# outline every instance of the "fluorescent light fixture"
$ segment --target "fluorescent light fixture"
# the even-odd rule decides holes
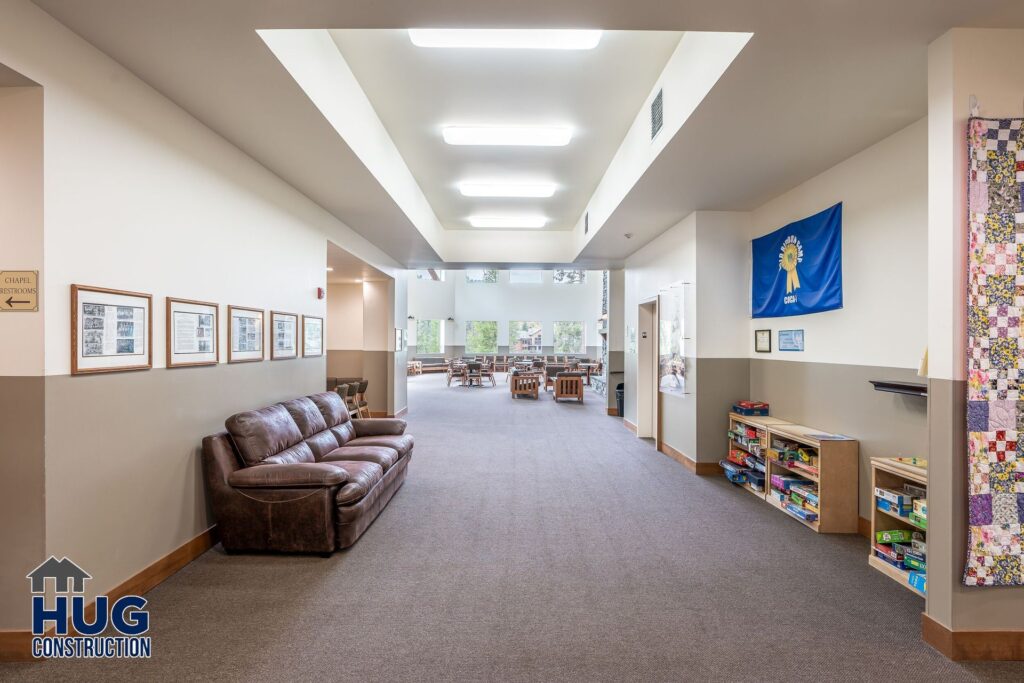
[[[566,146],[572,138],[573,129],[566,126],[447,126],[442,131],[445,142],[451,145],[530,146]]]
[[[547,222],[547,218],[540,215],[529,215],[511,216],[471,216],[469,219],[470,224],[476,228],[488,228],[492,229],[503,228],[542,228]]]
[[[551,197],[556,189],[555,183],[515,183],[461,182],[458,186],[462,195],[469,197],[519,197],[542,198]]]
[[[408,29],[411,42],[418,47],[439,48],[474,48],[576,50],[589,50],[597,46],[602,36],[602,30],[564,29]]]

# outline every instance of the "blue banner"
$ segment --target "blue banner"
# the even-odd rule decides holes
[[[842,202],[821,212],[790,224],[769,234],[752,241],[752,314],[754,318],[763,318],[793,316],[838,309],[843,307],[841,246],[842,240]]]

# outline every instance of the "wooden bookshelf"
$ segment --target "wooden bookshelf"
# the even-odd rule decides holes
[[[758,491],[748,484],[739,485],[745,490],[768,503],[774,508],[816,532],[825,533],[858,533],[858,517],[859,444],[856,440],[830,434],[822,430],[791,423],[778,418],[745,416],[729,412],[730,425],[729,448],[749,451],[743,439],[738,441],[731,435],[739,429],[749,427],[757,431],[756,442],[766,463],[765,491]],[[806,520],[791,512],[771,495],[771,478],[773,474],[789,477],[798,477],[817,486],[819,504],[817,520]],[[777,439],[796,446],[817,454],[817,472],[812,471],[772,459],[772,443]]]
[[[872,500],[870,541],[873,547],[876,537],[876,531],[895,529],[905,529],[922,533],[926,538],[927,530],[906,517],[878,508],[874,491],[878,487],[901,490],[904,484],[909,483],[927,490],[927,470],[902,463],[893,458],[872,458],[871,463],[872,477],[871,486]],[[908,583],[910,571],[892,565],[877,557],[873,550],[869,550],[868,563],[873,567],[917,595],[925,598],[925,593]]]
[[[728,446],[729,450],[736,449],[749,453],[757,450],[762,457],[766,457],[769,443],[768,436],[768,430],[770,425],[789,424],[782,420],[767,416],[745,416],[734,413],[729,413],[729,431]],[[746,441],[737,440],[731,434],[739,430],[744,430],[748,427],[754,429],[759,434],[756,438],[757,449],[751,449]],[[742,489],[763,500],[766,498],[766,492],[768,487],[766,478],[765,490],[759,491],[749,484],[739,485]]]

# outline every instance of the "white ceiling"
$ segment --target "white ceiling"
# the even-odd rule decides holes
[[[1017,0],[772,0],[695,0],[687,3],[658,0],[524,0],[500,3],[453,0],[449,2],[320,0],[287,3],[270,0],[224,0],[186,3],[154,0],[34,0],[40,6],[329,211],[401,263],[423,265],[440,261],[434,250],[279,63],[255,31],[266,28],[394,29],[415,26],[474,27],[570,27],[614,30],[749,31],[755,36],[577,259],[588,267],[615,264],[695,209],[747,209],[789,189],[926,114],[926,51],[929,43],[953,26],[1007,28],[1024,26],[1024,3]],[[537,237],[558,238],[565,233],[547,233]],[[621,235],[627,230],[636,236],[627,242]]]
[[[345,250],[328,241],[326,266],[331,269],[327,274],[327,280],[328,284],[343,283],[352,283],[370,281],[387,281],[391,277]]]
[[[475,214],[542,214],[551,219],[545,229],[566,231],[574,226],[616,150],[679,40],[680,32],[650,31],[606,31],[597,47],[590,50],[481,50],[425,48],[413,46],[406,30],[356,30],[331,30],[332,36],[444,228],[471,229],[466,218]],[[573,139],[566,147],[488,147],[447,145],[440,136],[443,125],[567,125],[574,127]],[[558,183],[556,194],[548,199],[466,198],[460,194],[455,184],[467,180]]]

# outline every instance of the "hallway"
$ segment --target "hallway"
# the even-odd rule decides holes
[[[1021,680],[1022,663],[959,664],[947,660],[918,639],[922,601],[866,565],[866,541],[856,536],[818,536],[717,478],[699,478],[632,435],[603,411],[603,398],[588,392],[584,405],[511,399],[500,375],[497,388],[447,388],[442,375],[423,375],[409,380],[409,430],[417,444],[407,483],[355,547],[332,557],[225,555],[218,546],[148,594],[154,655],[150,661],[72,661],[0,666],[0,679],[15,675],[22,680],[196,680],[435,680],[543,681],[766,680],[882,680],[898,670],[915,672],[908,680]],[[798,572],[809,561],[814,573]]]

